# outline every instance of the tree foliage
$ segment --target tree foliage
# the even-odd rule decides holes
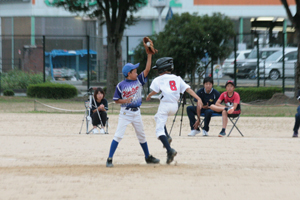
[[[234,34],[233,23],[229,18],[219,13],[215,13],[211,16],[206,15],[202,16],[195,14],[184,13],[181,15],[175,14],[172,19],[168,21],[163,31],[156,35],[153,39],[155,46],[159,51],[155,58],[153,60],[163,57],[173,57],[175,69],[173,73],[182,77],[183,77],[187,74],[195,74],[201,60],[207,52],[212,59],[228,56],[230,40]],[[139,52],[144,50],[141,43],[135,50],[135,60],[143,60],[142,63],[146,62],[146,58],[144,54]],[[144,59],[140,59],[142,55]]]
[[[48,2],[50,6],[63,7],[64,9],[74,13],[80,13],[82,12],[91,17],[97,17],[101,21],[106,24],[107,32],[108,56],[107,79],[107,96],[112,97],[116,86],[118,82],[118,67],[117,62],[121,55],[121,43],[124,31],[126,27],[134,24],[138,19],[132,15],[148,2],[145,0],[53,0],[53,3]]]

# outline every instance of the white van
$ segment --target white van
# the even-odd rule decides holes
[[[260,77],[263,78],[269,78],[272,80],[276,80],[281,77],[282,77],[283,54],[282,50],[276,52],[271,55],[264,61],[260,62],[259,67]],[[295,64],[297,61],[297,57],[298,51],[297,53],[297,48],[288,47],[286,48],[285,49],[285,77],[294,77],[295,75]]]
[[[223,62],[222,69],[224,75],[227,75],[233,78],[234,72],[234,52],[232,52],[228,58]],[[247,58],[251,51],[251,49],[247,49],[249,50],[238,50],[237,53],[237,61],[243,61]]]

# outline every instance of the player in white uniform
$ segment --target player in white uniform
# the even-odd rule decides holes
[[[150,87],[152,92],[148,94],[146,100],[150,100],[151,96],[161,92],[160,104],[157,112],[155,116],[156,126],[156,135],[161,141],[167,150],[167,164],[172,162],[177,153],[173,148],[171,148],[169,143],[165,134],[164,126],[165,126],[169,115],[173,115],[177,112],[178,108],[178,101],[180,97],[180,93],[188,92],[191,95],[197,100],[197,116],[200,121],[200,111],[202,106],[200,97],[191,89],[189,85],[184,82],[181,77],[171,74],[174,67],[173,62],[173,58],[169,57],[164,57],[157,60],[156,65],[152,68],[158,70],[159,76],[155,78],[152,82]]]
[[[142,87],[147,81],[147,76],[149,72],[151,67],[151,63],[152,55],[148,53],[146,68],[141,74],[137,75],[137,68],[139,65],[139,63],[135,65],[128,63],[123,67],[122,72],[126,79],[117,85],[113,99],[115,102],[121,104],[121,107],[119,116],[118,125],[111,145],[109,155],[106,164],[107,167],[113,167],[112,160],[115,151],[119,143],[122,139],[124,135],[126,128],[128,124],[132,124],[135,130],[138,139],[143,150],[145,155],[145,159],[147,164],[154,163],[154,164],[159,163],[160,160],[156,158],[149,154],[147,143],[140,111],[139,107],[142,103]]]

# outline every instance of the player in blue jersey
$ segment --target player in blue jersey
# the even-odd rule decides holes
[[[147,54],[147,62],[145,70],[141,74],[137,75],[137,68],[139,67],[139,63],[134,65],[130,63],[128,63],[123,67],[122,72],[126,79],[118,84],[116,87],[113,99],[115,102],[121,104],[121,107],[119,116],[118,125],[114,137],[112,141],[108,158],[106,163],[106,167],[113,167],[112,160],[114,154],[120,141],[121,141],[124,135],[126,128],[128,124],[132,124],[135,130],[137,137],[144,152],[145,156],[146,163],[159,163],[160,160],[156,158],[149,154],[148,148],[141,115],[139,106],[140,107],[142,103],[142,87],[147,81],[147,76],[150,70],[151,66],[152,54]]]

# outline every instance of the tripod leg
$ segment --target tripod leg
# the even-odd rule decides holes
[[[183,119],[184,106],[184,102],[182,105],[182,109],[181,118],[180,131],[179,136],[181,136],[182,123]]]
[[[88,119],[88,115],[86,118],[86,134],[90,133],[89,132],[89,126],[90,120]]]
[[[175,116],[173,120],[169,134],[170,135],[171,135],[172,129],[176,119],[176,117],[178,113],[181,103],[182,99],[183,99],[183,95],[182,95],[179,101],[178,105],[178,109],[175,114]]]
[[[81,126],[79,134],[81,134],[82,129],[84,121],[84,119],[86,116],[84,113],[84,117],[83,117]]]

